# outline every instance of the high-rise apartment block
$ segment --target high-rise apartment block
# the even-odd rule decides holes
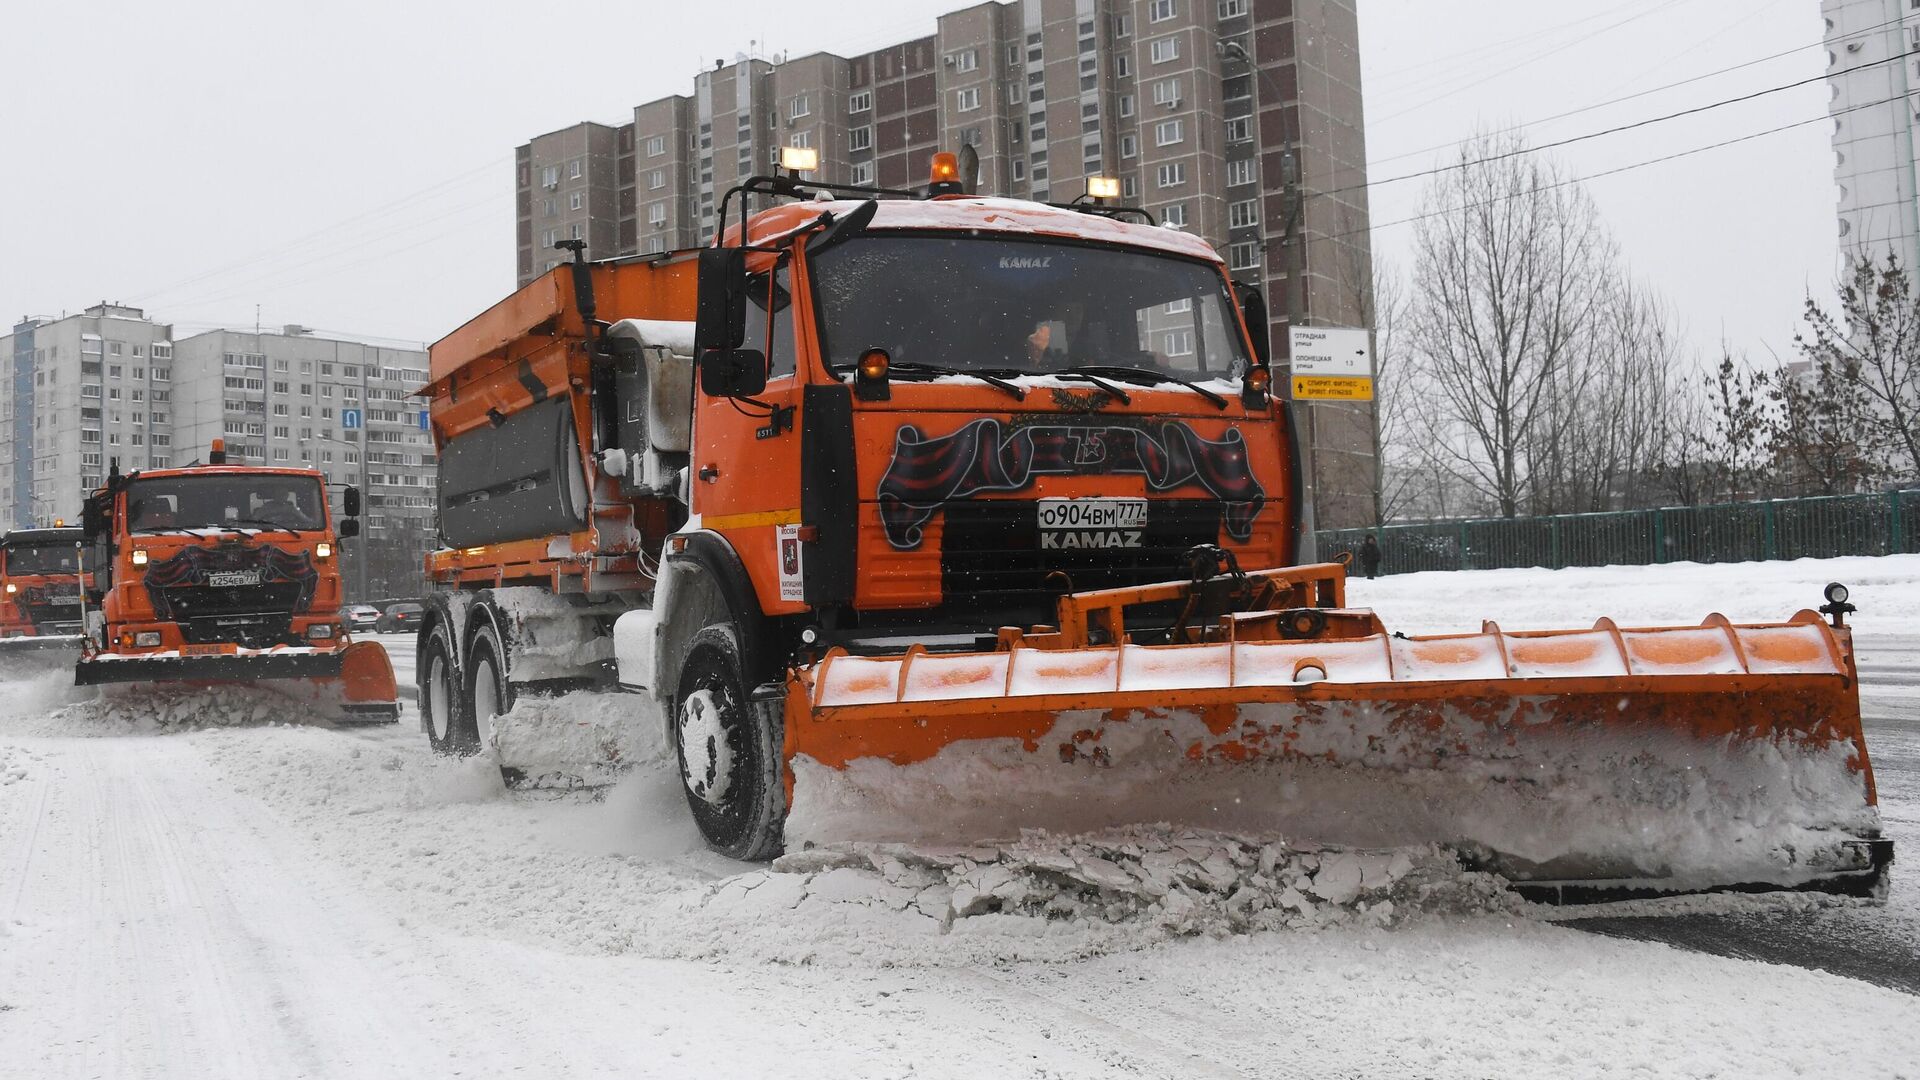
[[[1831,96],[1828,108],[1834,122],[1835,175],[1838,188],[1838,229],[1840,249],[1847,258],[1883,261],[1890,252],[1909,270],[1920,260],[1920,184],[1916,183],[1916,154],[1920,149],[1920,108],[1912,94],[1920,88],[1920,58],[1909,55],[1920,46],[1920,9],[1909,0],[1822,0]]]
[[[1363,326],[1371,312],[1371,268],[1356,14],[1353,0],[1011,0],[980,4],[941,15],[932,35],[854,56],[818,53],[796,58],[741,58],[695,75],[693,93],[644,103],[620,126],[584,123],[536,138],[517,150],[518,280],[522,285],[569,257],[555,243],[585,239],[589,258],[642,255],[693,247],[712,240],[723,194],[742,179],[773,170],[783,145],[813,147],[819,155],[818,181],[898,188],[924,188],[933,152],[974,148],[979,192],[1065,203],[1084,194],[1089,176],[1117,176],[1124,201],[1213,242],[1239,279],[1263,285],[1269,297],[1276,357],[1284,358],[1291,306],[1306,324]],[[1321,525],[1370,524],[1373,476],[1371,407],[1345,403],[1312,407],[1313,472]],[[1287,277],[1289,225],[1304,238],[1304,271],[1294,292]]]
[[[428,381],[426,353],[318,335],[295,325],[278,332],[216,330],[176,339],[170,326],[152,321],[139,309],[103,303],[73,317],[22,320],[0,343],[0,354],[13,361],[12,378],[0,383],[0,417],[7,417],[13,435],[0,460],[0,527],[17,528],[79,521],[81,503],[116,461],[123,472],[203,461],[214,438],[224,439],[231,462],[320,469],[330,484],[359,486],[365,494],[364,540],[347,544],[348,586],[371,598],[416,592],[424,554],[434,543],[434,448],[422,421],[426,403],[409,395]]]

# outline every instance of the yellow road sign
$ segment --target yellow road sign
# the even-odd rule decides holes
[[[1373,400],[1373,380],[1369,377],[1345,376],[1296,376],[1292,378],[1292,397],[1296,400]]]

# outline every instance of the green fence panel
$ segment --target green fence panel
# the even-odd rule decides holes
[[[1392,525],[1377,529],[1324,530],[1318,534],[1323,559],[1358,550],[1367,534],[1376,535],[1382,551],[1382,573],[1392,574],[1438,570],[1621,565],[1688,561],[1714,563],[1920,552],[1920,488],[1881,493],[1514,519],[1475,519]]]

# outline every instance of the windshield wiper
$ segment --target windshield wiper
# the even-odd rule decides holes
[[[220,527],[229,531],[242,531],[231,526],[244,525],[254,526],[259,531],[282,531],[293,533],[299,531],[292,527],[263,519],[236,518],[222,523]]]
[[[1173,383],[1198,393],[1220,409],[1225,410],[1229,404],[1226,398],[1195,383],[1156,369],[1123,365],[1098,364],[1078,365],[1071,370],[1076,373],[1097,372],[1134,385],[1151,385],[1159,383]]]
[[[910,375],[921,374],[935,376],[962,376],[976,378],[1022,401],[1026,395],[1025,390],[1011,382],[986,372],[918,362],[891,361],[888,366],[890,372],[900,372]]]

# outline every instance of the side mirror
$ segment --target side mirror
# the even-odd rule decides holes
[[[343,498],[343,515],[348,518],[356,518],[362,513],[362,496],[360,490],[355,486],[349,485],[344,489]],[[347,535],[343,531],[342,535]]]
[[[816,254],[839,244],[858,235],[868,227],[877,212],[878,201],[869,199],[834,220],[810,239],[807,244],[808,254]]]
[[[696,353],[739,349],[745,338],[747,293],[746,250],[739,247],[717,247],[700,250],[698,267],[695,342]]]
[[[1243,316],[1249,334],[1256,364],[1269,367],[1271,358],[1271,330],[1268,320],[1268,310],[1262,294],[1256,286],[1235,284],[1239,293]]]
[[[768,368],[765,356],[758,350],[735,349],[713,350],[702,353],[699,362],[700,385],[702,393],[710,397],[749,397],[763,393],[767,382]]]
[[[88,497],[83,501],[82,526],[83,535],[90,539],[94,538],[106,532],[108,527],[107,513],[100,497]]]
[[[347,518],[337,522],[336,529],[337,537],[342,540],[360,535],[360,521],[356,518]]]

